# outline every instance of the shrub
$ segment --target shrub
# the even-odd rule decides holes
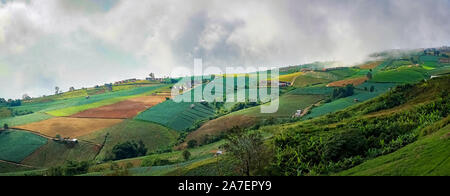
[[[193,148],[197,146],[198,144],[199,143],[195,140],[189,140],[187,144],[188,146],[188,148]]]
[[[114,156],[114,160],[124,159],[128,158],[132,158],[146,155],[147,151],[147,149],[142,141],[140,141],[137,143],[134,141],[129,141],[122,143],[118,144],[113,147],[112,152]]]

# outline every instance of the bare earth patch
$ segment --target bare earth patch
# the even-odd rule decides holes
[[[334,82],[328,84],[327,87],[345,87],[346,85],[353,84],[353,86],[357,86],[363,83],[369,79],[366,77],[361,77],[359,78],[355,78],[343,80],[338,81]]]
[[[91,109],[80,112],[71,116],[75,118],[97,118],[118,119],[124,119],[131,118],[135,116],[139,113],[164,101],[165,100],[165,96],[144,96],[142,97],[134,98],[113,104]]]
[[[58,117],[42,121],[16,127],[16,128],[38,132],[43,135],[51,137],[55,137],[57,135],[64,137],[76,138],[80,136],[88,134],[114,125],[119,123],[124,120],[118,119],[98,119],[80,118],[76,118]]]

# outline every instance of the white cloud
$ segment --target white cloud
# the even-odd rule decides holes
[[[104,1],[94,0],[43,0],[35,1],[21,0],[0,2],[0,97],[19,97],[23,92],[35,96],[51,93],[56,84],[64,90],[71,86],[80,87],[131,77],[145,77],[150,71],[165,76],[176,66],[192,67],[193,58],[203,58],[204,66],[264,66],[297,64],[320,60],[342,60],[348,62],[360,61],[369,53],[392,48],[411,48],[450,45],[450,11],[450,1],[399,0],[395,1],[349,0],[287,0],[279,1],[259,0],[237,1],[199,0],[182,1],[170,0],[166,1],[148,0],[139,1],[113,0]]]

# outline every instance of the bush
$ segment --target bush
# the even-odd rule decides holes
[[[187,144],[188,146],[188,148],[193,148],[197,146],[198,144],[199,143],[195,140],[189,140]]]
[[[87,173],[89,169],[90,165],[90,163],[86,161],[79,162],[73,161],[68,161],[65,165],[57,167],[51,167],[51,168],[47,170],[47,175],[50,176],[73,176]]]
[[[129,141],[122,143],[118,144],[113,147],[112,152],[114,156],[114,160],[117,160],[131,158],[142,156],[145,156],[147,152],[147,149],[142,141],[140,141],[137,143],[134,141]]]
[[[182,154],[185,161],[188,161],[191,155],[191,154],[188,150],[184,150]]]

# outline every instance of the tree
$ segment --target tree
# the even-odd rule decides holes
[[[57,85],[55,88],[55,95],[59,94],[59,91],[60,89]]]
[[[193,148],[197,146],[198,142],[195,140],[189,140],[187,144],[188,146],[188,148]]]
[[[191,155],[191,154],[188,150],[184,150],[182,154],[184,159],[186,160],[184,161],[188,161]]]
[[[369,80],[372,79],[373,75],[372,77],[372,72],[368,72],[367,75],[367,77]]]
[[[244,133],[241,128],[241,131],[235,134],[229,135],[227,138],[227,142],[224,146],[226,152],[230,155],[231,159],[235,162],[238,169],[243,175],[249,176],[261,172],[264,168],[270,161],[268,157],[270,157],[269,152],[263,141],[262,135],[258,132],[254,132]]]
[[[113,159],[117,160],[129,158],[132,158],[146,155],[147,151],[147,149],[142,141],[139,141],[139,144],[134,141],[126,141],[128,142],[120,143],[118,144],[113,147],[112,152],[114,156]]]

